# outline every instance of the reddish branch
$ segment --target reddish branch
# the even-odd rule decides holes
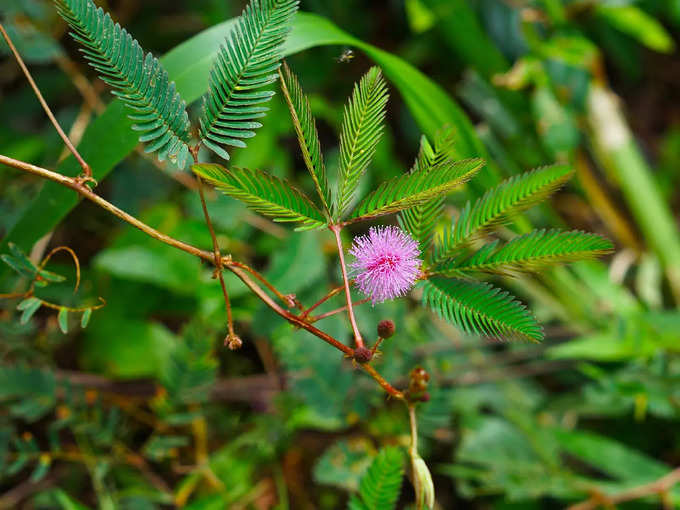
[[[166,235],[125,212],[98,195],[78,180],[19,160],[0,155],[0,162],[9,166],[61,184],[77,192],[82,196],[155,239],[200,258],[208,263],[215,264],[214,253],[203,250],[189,244]],[[224,269],[231,271],[240,279],[268,306],[276,313],[292,324],[308,331],[341,351],[347,356],[352,357],[354,353],[353,349],[345,345],[323,331],[315,327],[303,318],[283,308],[275,301],[247,274],[257,272],[251,268],[246,271],[243,264],[232,261],[230,257],[222,257],[221,261]],[[370,375],[393,397],[402,398],[402,393],[388,383],[369,365],[365,364],[360,366]]]

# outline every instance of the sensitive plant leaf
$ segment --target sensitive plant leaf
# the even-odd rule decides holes
[[[355,208],[350,217],[351,222],[397,212],[407,208],[424,204],[432,200],[446,195],[471,178],[483,165],[484,161],[480,159],[463,160],[457,162],[449,159],[432,168],[428,168],[399,176],[382,183],[376,190],[372,192]]]
[[[58,313],[58,323],[59,327],[63,334],[68,334],[68,308],[61,307]]]
[[[298,0],[252,0],[238,19],[220,49],[213,67],[210,72],[209,90],[203,99],[203,108],[200,120],[200,136],[203,143],[222,158],[230,159],[225,146],[246,147],[244,140],[255,136],[254,130],[262,126],[254,120],[264,116],[268,108],[260,105],[269,101],[274,94],[273,90],[261,90],[276,80],[282,45],[290,29],[291,20],[298,7]]]
[[[73,30],[72,37],[84,46],[83,55],[100,74],[100,78],[114,89],[114,93],[134,112],[128,117],[137,123],[132,128],[139,132],[139,141],[146,145],[146,152],[158,152],[159,160],[170,159],[182,168],[189,154],[190,126],[185,103],[176,90],[174,82],[170,82],[168,74],[159,61],[149,53],[145,54],[138,42],[106,13],[90,0],[54,0],[58,11]]]
[[[87,309],[83,311],[81,318],[80,324],[82,329],[85,329],[89,323],[92,314],[92,310],[91,308],[87,308]]]
[[[226,169],[220,165],[210,164],[202,164],[191,167],[194,172],[215,186],[224,193],[243,202],[257,212],[281,222],[299,222],[303,224],[295,230],[304,230],[316,228],[326,225],[326,220],[321,212],[304,193],[294,188],[285,181],[277,178],[263,171],[236,168]]]
[[[360,481],[359,493],[364,506],[359,505],[355,497],[354,508],[350,504],[349,510],[365,508],[369,510],[392,510],[395,506],[400,494],[404,467],[404,456],[402,450],[396,447],[387,447],[380,451]]]
[[[292,31],[282,51],[284,56],[294,54],[313,47],[329,45],[347,45],[359,49],[376,62],[399,92],[423,132],[432,137],[444,125],[449,124],[456,129],[460,157],[483,157],[486,152],[469,119],[457,104],[443,89],[424,74],[402,59],[356,38],[336,26],[326,18],[308,13],[299,13],[295,18]],[[88,125],[78,148],[81,154],[93,169],[93,176],[101,183],[115,166],[134,150],[138,143],[135,134],[130,131],[131,122],[126,117],[126,108],[121,102],[115,101],[107,106],[106,110]],[[236,22],[232,19],[209,28],[174,48],[161,59],[170,79],[174,80],[184,99],[190,103],[199,98],[207,88],[209,74],[214,58],[215,49],[228,34]],[[36,240],[52,230],[79,202],[75,193],[54,182],[46,182],[36,197],[8,230],[0,245],[0,249],[9,242],[13,242],[27,251]],[[471,183],[471,187],[487,188],[496,184],[495,167],[487,165]],[[82,170],[73,157],[69,156],[56,168],[59,173],[70,176],[77,176]],[[101,150],[101,139],[107,139],[106,150]],[[0,265],[0,276],[4,276],[8,271]]]
[[[42,301],[35,297],[30,297],[21,301],[17,306],[17,310],[23,311],[20,321],[21,324],[26,324],[35,313],[42,305]]]
[[[568,165],[555,165],[537,169],[511,178],[504,181],[496,187],[489,190],[473,204],[468,201],[454,225],[446,229],[438,240],[434,257],[436,263],[456,255],[460,247],[489,228],[538,203],[555,191],[570,179],[573,174],[572,168]]]
[[[419,242],[419,248],[422,254],[427,254],[432,241],[435,226],[443,211],[444,197],[437,197],[425,203],[408,209],[401,212],[398,216],[398,221],[401,228],[409,232],[413,238]],[[429,142],[426,136],[422,134],[418,155],[410,171],[412,173],[425,170],[430,168],[437,157],[435,150]],[[451,140],[450,136],[443,139]]]
[[[31,482],[37,482],[44,478],[48,474],[51,463],[51,457],[41,455],[36,466],[33,471],[29,478]]]
[[[456,279],[445,279],[438,276],[423,282],[423,303],[441,317],[469,334],[475,334],[512,339],[520,338],[538,342],[543,339],[543,331],[533,315],[510,294],[487,283]]]
[[[303,93],[297,78],[284,62],[281,86],[289,108],[305,164],[314,182],[316,190],[322,202],[324,211],[329,215],[332,201],[331,193],[328,183],[316,125],[308,99]]]
[[[361,177],[367,169],[382,135],[385,110],[388,98],[387,88],[379,68],[372,67],[355,87],[351,98],[345,107],[344,111],[340,141],[340,153],[338,186],[334,206],[334,218],[337,220],[344,216],[354,196]]]
[[[431,273],[449,276],[458,276],[473,272],[507,274],[537,271],[546,267],[563,263],[594,258],[613,251],[613,243],[600,235],[577,231],[537,230],[515,238],[499,247],[498,241],[488,244],[467,258],[455,258],[439,263],[431,269]]]
[[[348,510],[370,510],[357,495],[352,495],[349,500],[348,503]]]
[[[22,366],[0,366],[0,402],[13,401],[29,404],[23,407],[10,406],[10,414],[31,421],[37,420],[50,411],[56,402],[56,380],[53,372]]]

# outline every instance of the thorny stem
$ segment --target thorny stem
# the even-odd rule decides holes
[[[336,225],[331,225],[329,228],[334,234],[336,240],[343,279],[346,297],[348,314],[351,324],[357,348],[365,347],[361,334],[357,325],[353,309],[349,283],[344,257],[344,253],[340,236],[340,227]]]
[[[87,180],[94,181],[90,167],[84,160],[73,145],[66,134],[62,129],[43,97],[39,89],[33,79],[28,69],[1,22],[0,24],[0,31],[5,39],[17,62],[22,70],[42,107],[58,133],[70,151],[83,169],[83,173]]]
[[[61,184],[75,191],[92,202],[155,239],[214,264],[214,254],[198,248],[162,233],[120,209],[95,193],[76,179],[18,160],[0,154],[0,163]],[[354,350],[296,315],[282,308],[255,282],[248,276],[248,272],[234,264],[228,257],[222,257],[222,265],[236,275],[255,294],[276,313],[292,324],[307,331],[328,343],[349,357],[353,356]],[[360,365],[387,393],[396,398],[404,400],[403,393],[392,386],[369,364],[365,363]]]

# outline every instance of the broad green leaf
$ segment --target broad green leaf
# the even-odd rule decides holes
[[[606,19],[612,26],[636,39],[641,43],[653,50],[664,53],[671,53],[674,49],[675,45],[672,38],[661,23],[638,7],[633,5],[610,6],[602,5],[598,5],[596,10],[598,15],[602,18]]]
[[[471,178],[485,164],[480,158],[471,160],[457,161],[447,160],[433,168],[428,168],[396,177],[381,184],[376,190],[372,192],[355,208],[350,217],[350,222],[397,212],[412,207],[422,205],[434,199],[444,196]]]
[[[671,471],[671,467],[608,437],[584,431],[570,431],[555,428],[553,432],[554,436],[566,452],[589,464],[600,471],[625,482],[630,482],[631,486],[655,480]]]
[[[234,168],[229,169],[213,164],[193,165],[192,169],[195,173],[215,186],[224,193],[243,202],[255,211],[281,222],[299,222],[303,224],[296,230],[303,230],[321,227],[327,224],[324,216],[304,193],[294,188],[285,181],[277,178],[263,171]]]

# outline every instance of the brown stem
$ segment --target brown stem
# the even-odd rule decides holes
[[[364,364],[360,364],[361,368],[369,374],[388,394],[397,399],[404,400],[404,394],[400,391],[395,388],[388,382],[374,369],[372,365],[366,363]]]
[[[76,179],[21,161],[1,155],[0,156],[0,162],[11,167],[48,179],[63,185],[75,191],[92,202],[152,237],[164,243],[175,247],[209,262],[214,262],[214,254],[200,249],[188,244],[168,236],[158,231],[118,208],[95,193],[87,187],[79,183]]]
[[[236,261],[231,261],[228,265],[241,268],[247,271],[256,278],[263,284],[283,302],[287,307],[292,308],[296,307],[296,302],[294,298],[290,295],[284,295],[269,282],[264,276],[254,269],[247,265]]]
[[[86,186],[74,179],[40,167],[2,155],[0,155],[0,163],[61,184],[73,190],[94,203],[153,238],[211,263],[215,263],[214,254],[175,239],[160,232],[118,208],[95,193]],[[276,313],[292,324],[308,331],[341,351],[350,358],[355,354],[353,349],[343,344],[325,332],[308,323],[303,319],[282,308],[258,285],[248,276],[248,272],[242,268],[243,264],[234,262],[225,257],[221,259],[222,265],[233,273],[240,279],[268,306]],[[377,381],[385,391],[396,398],[403,399],[403,393],[390,385],[370,364],[361,364],[362,368]]]
[[[346,265],[345,265],[343,248],[340,236],[341,227],[334,225],[329,227],[334,234],[336,241],[342,273],[346,297],[348,314],[351,324],[356,344],[358,348],[365,347],[361,334],[357,325],[353,309],[348,277],[347,276]]]
[[[222,290],[227,316],[228,330],[229,338],[234,338],[235,334],[233,326],[233,320],[230,300],[222,272],[223,260],[221,256],[217,239],[207,207],[204,191],[203,183],[201,177],[197,175],[196,179],[204,217],[209,230],[213,245],[215,270],[214,277],[218,278]],[[195,164],[197,161],[196,152],[193,152]]]
[[[308,318],[308,322],[313,323],[328,317],[339,313],[344,311],[348,309],[347,305],[338,308],[322,314]],[[371,298],[366,298],[352,304],[355,307],[367,303]]]
[[[0,30],[9,47],[28,81],[36,96],[53,125],[67,147],[77,160],[82,168],[85,176],[91,179],[92,175],[90,167],[84,160],[73,145],[66,134],[62,129],[43,97],[24,62],[1,22],[0,25]]]
[[[598,506],[613,505],[642,498],[651,495],[657,495],[662,499],[664,494],[680,481],[680,468],[677,468],[655,481],[610,495],[599,493],[595,495],[583,502],[570,506],[568,510],[589,510],[597,508]]]
[[[302,313],[301,317],[305,318],[315,309],[329,299],[333,297],[344,290],[344,286],[340,286],[334,288],[327,294],[322,298],[314,304],[308,308]]]

